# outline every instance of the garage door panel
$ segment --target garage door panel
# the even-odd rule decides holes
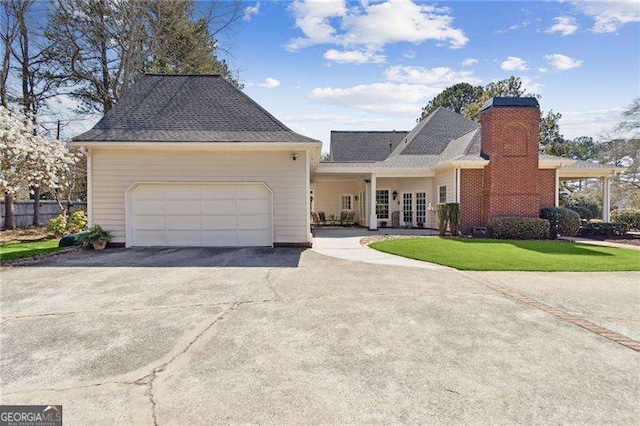
[[[255,199],[239,199],[237,203],[239,208],[237,209],[239,214],[264,214],[270,210],[270,205],[269,200]]]
[[[168,230],[200,230],[201,227],[200,222],[200,216],[186,215],[166,215],[166,226]]]
[[[202,192],[202,200],[235,200],[236,196],[236,185],[221,185],[211,186],[203,185]]]
[[[168,200],[165,205],[165,210],[167,215],[200,215],[201,209],[201,204],[199,199],[197,200]]]
[[[203,214],[207,214],[211,212],[215,212],[215,214],[223,214],[235,215],[236,211],[236,199],[229,200],[223,199],[225,200],[202,200],[202,210]]]
[[[238,233],[238,245],[242,246],[246,246],[263,245],[265,240],[271,240],[271,230],[255,231],[256,230],[247,231],[239,230]]]
[[[200,185],[169,185],[165,187],[165,196],[167,200],[199,200],[201,196],[201,192]]]
[[[136,214],[143,214],[141,215],[150,214],[157,214],[163,211],[163,200],[158,200],[140,199],[135,203],[133,213]]]
[[[207,215],[202,217],[202,230],[214,230],[231,229],[235,229],[237,224],[237,219],[235,215]]]
[[[201,244],[201,232],[198,228],[198,230],[186,231],[188,230],[167,230],[166,235],[166,245],[196,246]]]
[[[265,215],[243,215],[238,217],[238,228],[243,230],[258,229],[269,229],[270,225],[269,216]]]
[[[155,215],[136,215],[134,219],[134,225],[136,229],[143,230],[164,230],[165,226],[165,216]]]
[[[149,231],[139,230],[134,232],[135,241],[137,245],[141,245],[154,246],[152,245],[160,246],[165,245],[164,231]]]
[[[202,240],[204,245],[226,246],[227,247],[235,246],[239,245],[237,241],[237,233],[234,229],[233,231],[227,230],[203,230],[202,233]]]
[[[131,193],[131,245],[164,246],[263,246],[272,244],[271,192],[263,185],[240,183],[182,184],[139,184]]]

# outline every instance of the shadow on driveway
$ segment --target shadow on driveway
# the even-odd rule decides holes
[[[298,267],[301,253],[306,249],[292,248],[275,248],[261,247],[239,248],[195,248],[138,248],[108,249],[102,252],[98,252],[91,250],[84,250],[67,253],[33,262],[26,263],[25,266],[36,267],[267,267]]]

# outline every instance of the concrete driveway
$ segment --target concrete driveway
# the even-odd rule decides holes
[[[66,424],[357,423],[431,423],[436,422],[493,423],[636,423],[640,415],[640,353],[488,288],[482,282],[493,281],[519,289],[549,304],[560,305],[636,337],[640,274],[470,274],[448,269],[427,269],[373,264],[330,258],[310,250],[282,249],[215,250],[211,249],[120,249],[102,253],[86,252],[70,253],[28,266],[1,269],[1,332],[0,371],[2,404],[63,404]],[[578,292],[576,282],[586,283]]]

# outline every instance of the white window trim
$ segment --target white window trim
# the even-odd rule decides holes
[[[448,192],[447,189],[447,185],[439,185],[438,188],[438,193],[437,195],[438,203],[447,203]],[[445,192],[445,198],[444,202],[440,200],[442,199],[440,197],[441,193],[441,189],[444,188]]]
[[[340,199],[340,211],[353,211],[354,203],[354,198],[353,194],[341,194]],[[343,205],[343,197],[349,197],[349,203],[350,207],[349,209],[345,209]]]
[[[376,191],[383,191],[387,191],[387,202],[388,200],[387,209],[387,217],[381,217],[379,216],[377,217],[378,221],[386,221],[390,220],[391,212],[391,205],[392,199],[391,190],[387,188],[376,188]],[[376,197],[375,201],[376,211],[377,213],[377,192],[376,193]]]

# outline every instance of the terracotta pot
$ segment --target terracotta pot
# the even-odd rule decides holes
[[[94,250],[96,250],[100,251],[105,249],[106,247],[107,241],[103,240],[100,240],[93,242],[93,246]]]

